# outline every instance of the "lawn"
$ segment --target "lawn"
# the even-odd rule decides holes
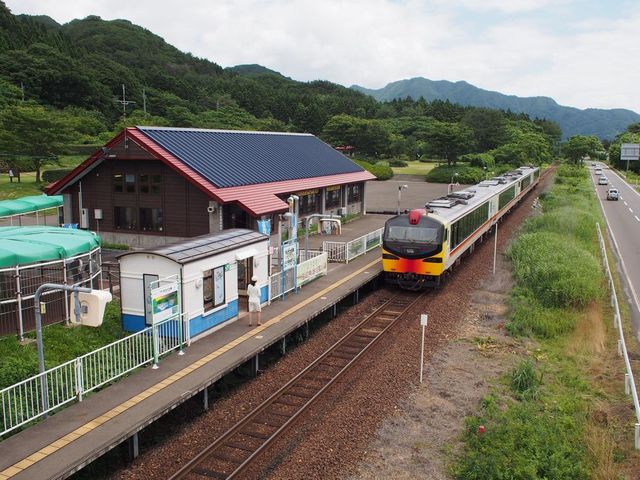
[[[47,185],[45,182],[35,183],[35,172],[20,172],[21,181],[18,183],[17,179],[10,183],[7,172],[0,174],[0,200],[10,199],[14,199],[25,196],[35,195],[39,195],[43,193],[42,188]],[[51,169],[68,168],[72,168],[87,158],[83,156],[61,156],[59,165],[47,165],[43,167],[43,171]]]
[[[437,166],[438,164],[434,162],[430,162],[410,161],[407,167],[392,167],[393,173],[396,174],[419,175],[425,175],[431,170]]]

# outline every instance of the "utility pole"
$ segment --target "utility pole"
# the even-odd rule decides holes
[[[146,92],[144,88],[143,88],[142,92],[143,104],[143,110],[145,117],[147,113],[146,106]]]
[[[115,101],[123,105],[123,123],[127,122],[126,121],[126,109],[127,105],[137,103],[134,101],[126,100],[126,91],[125,86],[126,85],[122,84],[122,100],[117,100]]]
[[[23,82],[20,83],[22,95],[22,102],[26,101],[25,100],[25,87]]]

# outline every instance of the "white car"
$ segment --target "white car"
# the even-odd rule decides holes
[[[598,175],[602,175],[603,173],[602,168],[598,167],[597,169],[596,167],[595,174]]]
[[[603,175],[599,177],[598,184],[601,185],[608,185],[608,180],[606,176]]]
[[[619,199],[619,194],[618,190],[614,188],[610,188],[607,192],[607,200],[613,200],[618,201]]]

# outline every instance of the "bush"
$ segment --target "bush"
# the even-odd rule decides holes
[[[101,247],[102,249],[121,250],[128,250],[131,248],[126,244],[115,243],[105,242],[101,242]]]
[[[520,362],[520,364],[515,367],[511,375],[511,389],[517,394],[520,399],[532,400],[537,399],[538,391],[538,387],[542,380],[536,375],[534,363],[531,359],[525,359]]]
[[[62,178],[72,171],[72,169],[52,169],[50,170],[45,170],[42,174],[42,181],[50,183],[56,181]]]
[[[393,172],[391,168],[388,164],[378,163],[374,164],[364,161],[355,160],[356,165],[357,164],[374,175],[375,175],[377,180],[387,180],[393,177]]]
[[[583,248],[574,244],[570,238],[553,233],[543,232],[523,234],[513,243],[508,252],[513,263],[515,276],[520,285],[530,289],[545,307],[582,307],[594,300],[600,298],[602,287],[600,271],[600,264],[594,256]]]
[[[394,159],[389,161],[389,166],[394,167],[407,167],[408,165],[409,164],[405,161],[397,159]]]
[[[552,404],[546,405],[541,402],[516,402],[507,408],[485,407],[483,416],[466,419],[465,446],[452,470],[455,478],[465,480],[510,479],[543,479],[566,480],[589,478],[585,448],[581,434],[581,425],[574,416],[575,404],[572,399],[567,399],[562,405]],[[479,425],[485,426],[485,434],[477,434]]]
[[[426,181],[434,183],[450,183],[453,177],[454,183],[473,184],[480,182],[485,178],[485,172],[480,168],[463,165],[449,166],[443,165],[434,168],[426,174]],[[454,178],[455,173],[459,174]]]
[[[509,323],[505,326],[511,335],[544,338],[553,338],[572,332],[578,320],[578,314],[572,311],[568,311],[558,308],[544,307],[529,289],[519,287],[515,287],[512,291],[509,301]]]
[[[495,160],[493,156],[489,153],[474,153],[472,154],[467,154],[460,157],[460,161],[467,162],[471,165],[470,166],[482,168],[486,166],[488,170],[492,170],[495,166]]]

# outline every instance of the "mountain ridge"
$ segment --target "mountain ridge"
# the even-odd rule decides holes
[[[423,77],[414,77],[393,82],[380,89],[370,89],[357,85],[351,85],[352,89],[371,96],[379,101],[389,101],[409,97],[416,99],[423,97],[426,101],[445,100],[463,105],[498,109],[527,114],[532,118],[544,118],[557,122],[562,128],[564,139],[576,134],[595,135],[602,139],[612,139],[629,125],[640,121],[640,114],[627,109],[600,109],[594,108],[582,109],[558,104],[554,99],[545,96],[521,97],[479,88],[465,81],[430,80]]]

